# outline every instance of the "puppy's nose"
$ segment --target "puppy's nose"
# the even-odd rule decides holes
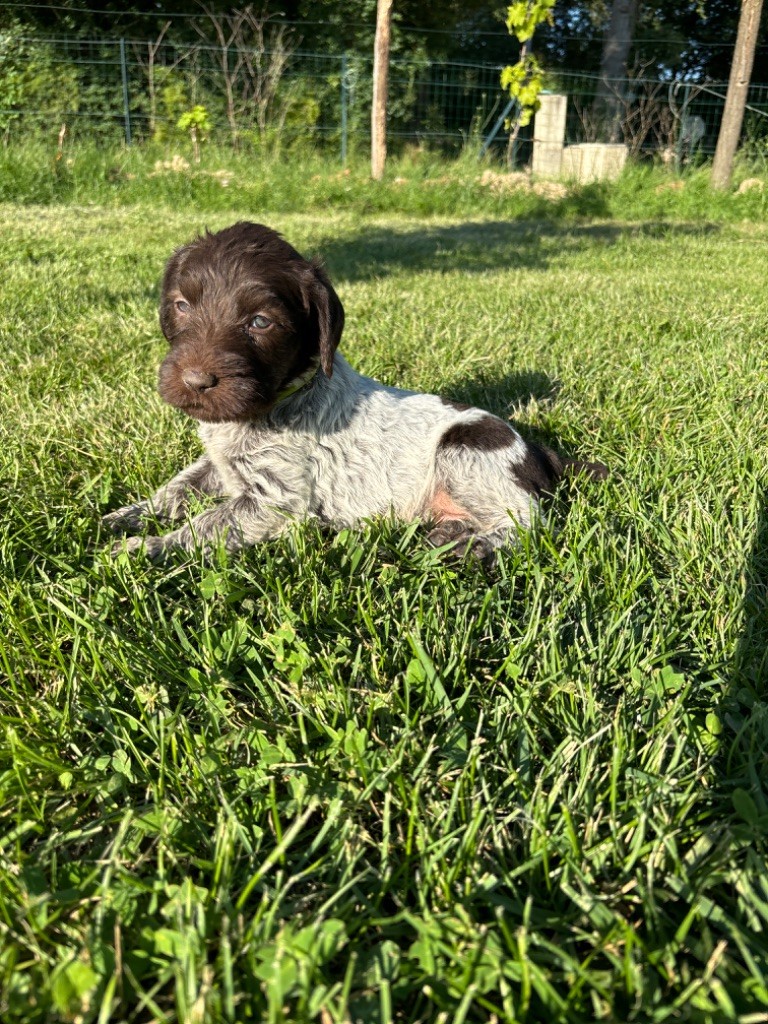
[[[213,374],[207,373],[192,369],[187,369],[182,372],[182,379],[185,385],[192,390],[201,393],[216,386],[218,380]]]

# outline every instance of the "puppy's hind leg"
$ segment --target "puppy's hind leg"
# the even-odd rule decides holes
[[[469,525],[466,520],[446,520],[430,530],[427,536],[429,543],[435,547],[452,546],[444,553],[452,560],[460,561],[469,556],[475,558],[485,565],[490,566],[494,563],[496,548],[502,545],[506,539],[503,532],[496,534],[483,533]]]
[[[149,498],[115,510],[102,518],[102,524],[117,536],[142,532],[153,518],[166,523],[172,523],[183,519],[192,497],[201,495],[222,496],[224,492],[222,481],[209,457],[203,456],[168,482]]]
[[[496,550],[507,544],[514,544],[520,528],[527,528],[538,515],[540,494],[554,489],[562,467],[554,453],[527,443],[506,423],[490,415],[455,424],[444,433],[436,449],[435,476],[438,482],[429,511],[438,524],[429,536],[433,544],[453,543],[452,554],[457,557],[470,553],[486,564],[494,562]]]
[[[485,423],[467,425],[462,428],[461,443],[443,444],[438,449],[438,473],[443,482],[442,489],[437,492],[434,512],[438,523],[428,537],[438,547],[452,542],[451,556],[462,557],[469,553],[487,565],[493,565],[498,549],[516,542],[520,530],[528,528],[541,517],[541,499],[556,492],[560,479],[577,478],[605,479],[608,475],[607,467],[601,463],[562,458],[547,447],[526,441],[505,424],[488,417]]]
[[[500,527],[490,531],[484,528],[474,514],[454,501],[445,489],[440,488],[433,496],[425,513],[434,524],[427,535],[427,540],[433,547],[446,548],[445,556],[452,560],[459,561],[469,556],[478,560],[486,566],[492,565],[495,559],[495,551],[507,541],[507,535],[510,529],[514,529],[514,523],[506,516]]]

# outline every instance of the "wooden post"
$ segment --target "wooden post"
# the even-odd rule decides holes
[[[372,176],[374,180],[379,180],[383,177],[386,158],[386,117],[391,17],[393,0],[377,0],[377,14],[374,50],[373,77],[373,93],[371,131],[371,158]]]
[[[742,0],[740,19],[725,105],[712,169],[711,182],[713,189],[727,189],[730,184],[734,159],[740,135],[753,65],[763,0]]]

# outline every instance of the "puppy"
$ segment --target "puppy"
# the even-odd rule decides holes
[[[312,518],[337,529],[374,516],[392,514],[403,520],[421,519],[430,525],[429,541],[461,556],[469,552],[486,562],[535,517],[542,494],[553,491],[564,472],[585,470],[598,477],[606,474],[603,465],[564,460],[548,449],[524,440],[509,424],[483,411],[436,397],[390,387],[356,373],[337,351],[344,323],[343,307],[320,263],[306,260],[274,231],[260,224],[240,223],[214,234],[208,233],[177,250],[168,262],[162,284],[160,325],[171,347],[159,371],[159,392],[168,403],[196,419],[206,453],[148,499],[112,512],[102,520],[116,534],[139,533],[155,520],[180,526],[162,536],[144,536],[116,544],[114,551],[143,549],[154,560],[173,549],[207,548],[221,540],[230,552],[278,535],[293,518]],[[184,522],[190,499],[204,494],[222,499],[216,506]]]

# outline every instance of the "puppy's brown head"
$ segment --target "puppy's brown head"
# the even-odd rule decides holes
[[[307,261],[275,232],[262,225],[242,222],[217,233],[204,235],[176,251],[167,264],[162,286],[159,323],[172,348],[159,369],[159,392],[165,400],[197,419],[209,422],[244,421],[264,415],[275,405],[281,390],[318,362],[329,378],[344,322],[343,306],[319,264]]]

